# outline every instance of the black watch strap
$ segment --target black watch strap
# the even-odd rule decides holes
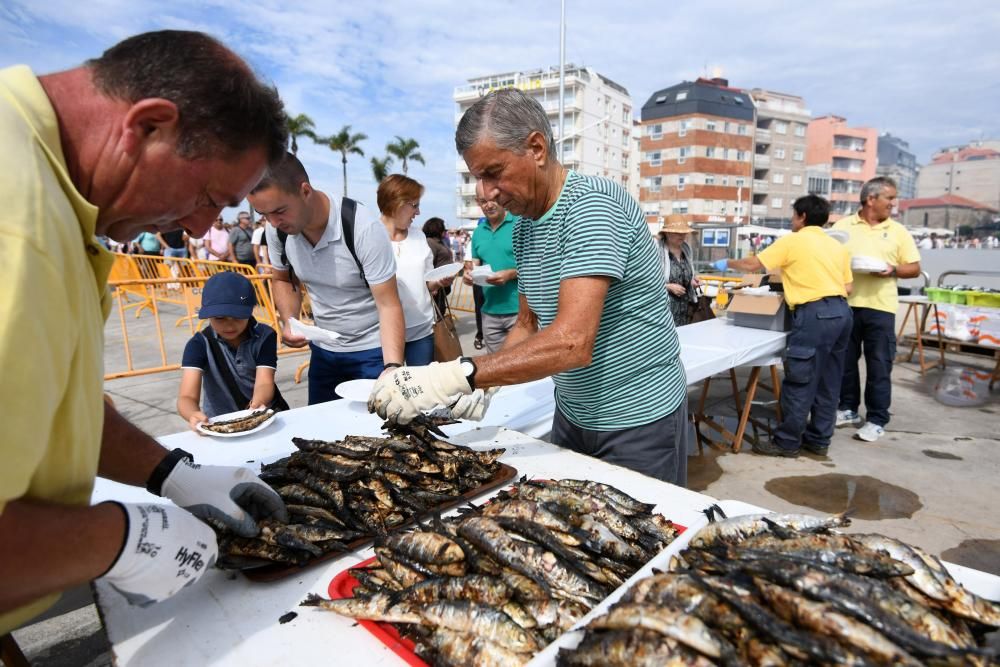
[[[193,455],[179,448],[176,448],[166,455],[163,459],[154,469],[147,481],[146,488],[149,492],[157,496],[161,496],[162,485],[179,461],[186,458],[192,462],[194,461]]]
[[[472,358],[468,357],[461,357],[459,361],[463,364],[467,362],[471,365],[472,371],[470,374],[466,375],[466,378],[472,390],[476,390],[475,377],[478,369],[476,363]]]

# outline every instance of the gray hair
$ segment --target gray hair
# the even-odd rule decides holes
[[[861,190],[860,197],[860,202],[862,206],[866,204],[868,198],[874,196],[878,196],[887,188],[898,189],[897,183],[891,178],[886,176],[880,176],[871,179],[864,184]]]
[[[459,154],[463,154],[477,142],[485,137],[493,140],[498,147],[517,153],[523,153],[528,136],[535,131],[541,133],[547,143],[549,155],[554,157],[556,153],[550,123],[545,111],[537,100],[515,88],[507,88],[491,92],[478,101],[463,114],[455,134],[456,147]]]

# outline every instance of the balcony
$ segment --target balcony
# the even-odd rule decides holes
[[[468,173],[469,171],[464,159],[460,158],[456,161],[456,170],[460,173]]]
[[[468,184],[461,184],[457,187],[457,191],[460,196],[474,197],[476,193],[476,183],[470,183]]]
[[[465,219],[477,219],[482,217],[482,212],[479,206],[474,205],[472,206],[464,206],[459,204],[456,211],[457,217]]]
[[[760,153],[754,153],[754,168],[765,168],[770,166],[770,156],[766,154]]]
[[[767,206],[763,204],[755,204],[751,206],[751,216],[767,216]]]
[[[771,131],[767,129],[757,127],[755,131],[755,138],[758,143],[770,144],[772,139]]]
[[[761,179],[753,179],[753,191],[756,193],[764,193],[768,192],[769,188],[769,184],[767,180]]]

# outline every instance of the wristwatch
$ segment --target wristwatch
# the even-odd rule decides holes
[[[478,368],[472,358],[466,357],[460,357],[460,365],[472,390],[476,390],[475,381],[475,376]]]

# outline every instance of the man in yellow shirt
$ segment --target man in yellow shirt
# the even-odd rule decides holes
[[[193,237],[201,237],[224,206],[238,204],[260,179],[268,164],[285,153],[285,112],[275,90],[259,81],[244,61],[216,40],[201,33],[164,31],[130,37],[81,67],[38,77],[22,65],[0,70],[0,140],[5,158],[0,177],[4,213],[0,218],[0,253],[5,258],[4,297],[0,301],[0,400],[4,413],[0,450],[0,637],[53,604],[59,592],[102,576],[133,603],[146,604],[168,597],[199,578],[211,565],[217,551],[214,532],[197,517],[226,525],[243,535],[257,533],[255,518],[285,514],[280,498],[245,467],[196,466],[182,450],[167,451],[103,402],[103,328],[111,303],[105,283],[113,260],[94,235],[127,242],[141,232],[168,232],[182,226]],[[146,488],[173,501],[176,506],[141,503],[89,503],[96,475]]]
[[[828,222],[830,207],[826,200],[815,195],[807,195],[794,201],[792,223],[793,234],[780,238],[758,255],[738,260],[720,260],[718,268],[728,267],[744,271],[781,272],[785,299],[792,312],[792,328],[787,341],[785,376],[781,392],[782,419],[770,442],[764,441],[753,446],[754,453],[771,456],[798,457],[800,448],[819,455],[826,455],[833,434],[844,361],[851,329],[852,315],[846,299],[853,281],[848,253],[840,243],[825,234],[822,227]]]
[[[873,443],[882,436],[890,418],[891,390],[891,371],[896,352],[895,319],[898,308],[897,278],[914,278],[920,275],[920,256],[912,237],[904,227],[890,217],[897,200],[896,182],[887,177],[877,177],[865,183],[861,192],[861,210],[840,220],[833,227],[848,233],[847,248],[853,258],[868,257],[888,263],[888,269],[879,273],[863,273],[857,270],[854,289],[849,299],[854,321],[846,358],[836,426],[863,424],[858,412],[861,398],[858,362],[863,348],[867,373],[865,391],[866,420],[854,437]]]

